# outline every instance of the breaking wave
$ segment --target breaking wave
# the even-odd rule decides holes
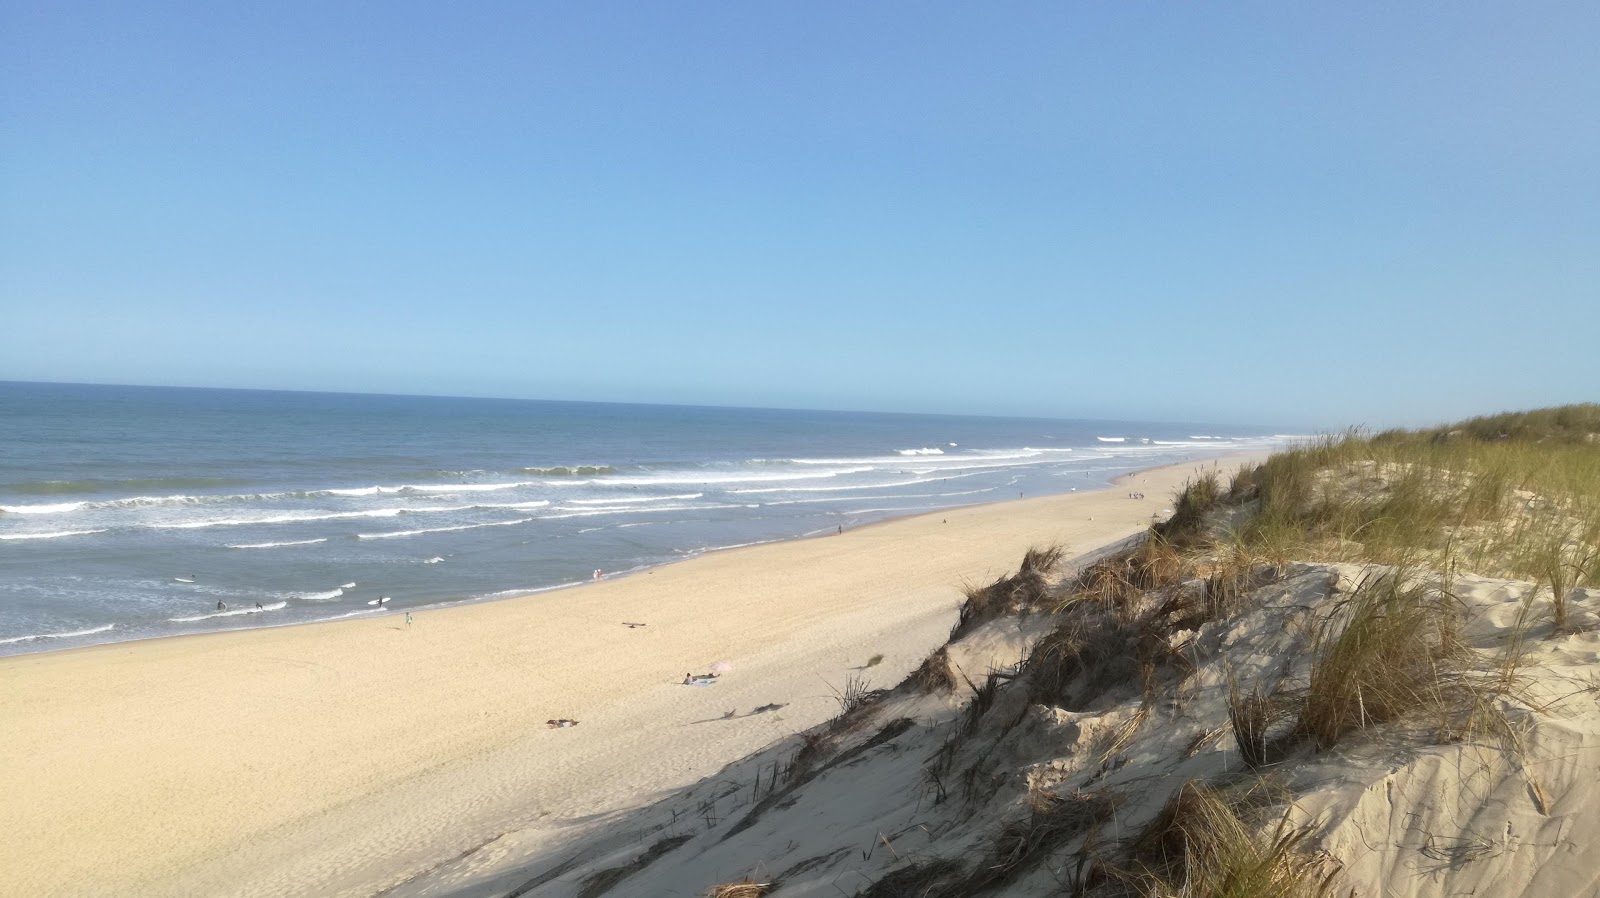
[[[9,644],[41,639],[60,639],[84,636],[114,630],[115,624],[107,624],[102,626],[76,631],[53,633],[32,634],[16,637],[0,639],[0,645]]]
[[[199,615],[183,617],[167,618],[171,622],[194,622],[214,618],[240,616],[278,610],[287,607],[287,601],[280,600],[263,606],[259,608],[253,606],[237,609],[225,610]]]

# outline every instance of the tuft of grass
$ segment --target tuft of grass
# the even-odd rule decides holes
[[[1030,702],[1055,706],[1074,711],[1082,710],[1118,683],[1138,682],[1141,675],[1141,628],[1126,617],[1097,603],[1079,602],[1061,613],[1058,625],[1036,644],[1023,666],[1027,678]]]
[[[1310,677],[1295,729],[1324,749],[1333,746],[1348,732],[1388,721],[1434,713],[1443,722],[1464,703],[1470,704],[1475,687],[1464,671],[1467,650],[1459,635],[1456,609],[1442,596],[1420,586],[1405,587],[1401,571],[1365,577],[1348,600],[1320,625],[1313,649]]]
[[[971,874],[958,890],[947,893],[951,896],[967,896],[1009,884],[1049,855],[1079,837],[1085,836],[1100,824],[1111,818],[1121,801],[1110,790],[1093,791],[1076,791],[1062,795],[1043,790],[1030,790],[1028,815],[1003,827],[993,841],[986,862]]]
[[[1295,732],[1284,732],[1282,725],[1293,713],[1277,696],[1262,693],[1258,687],[1243,693],[1233,681],[1229,683],[1229,718],[1232,731],[1242,759],[1251,770],[1261,770],[1282,759]]]
[[[1045,604],[1049,589],[1048,576],[1061,561],[1063,550],[1059,545],[1027,549],[1017,574],[999,578],[987,586],[967,585],[963,590],[964,600],[949,638],[953,643],[983,624],[1005,614],[1039,608]]]
[[[967,680],[968,686],[973,690],[973,696],[966,708],[962,724],[959,731],[963,737],[971,736],[977,732],[981,725],[982,720],[994,703],[1002,677],[999,673],[991,672],[987,676],[983,685],[979,686]]]
[[[1152,528],[1153,532],[1168,542],[1181,546],[1202,541],[1208,514],[1220,504],[1224,494],[1217,473],[1209,471],[1185,484],[1177,495],[1172,516]]]
[[[759,883],[746,879],[740,882],[712,886],[705,894],[705,898],[762,898],[773,890],[773,883]]]
[[[835,735],[826,728],[819,728],[800,733],[801,746],[785,767],[784,775],[787,782],[797,782],[819,767],[828,754],[832,752],[836,745]]]
[[[1130,843],[1128,867],[1112,874],[1132,886],[1136,894],[1153,897],[1179,895],[1189,898],[1323,898],[1331,893],[1341,867],[1326,854],[1305,849],[1312,828],[1294,825],[1287,810],[1269,832],[1262,833],[1244,821],[1222,793],[1201,783],[1187,782]]]
[[[923,663],[911,675],[909,680],[921,692],[925,694],[943,693],[948,694],[954,691],[957,684],[957,679],[949,658],[948,646],[942,646],[927,657]]]

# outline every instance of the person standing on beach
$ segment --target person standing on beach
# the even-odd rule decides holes
[[[411,626],[412,622],[412,616],[410,612],[407,612],[405,618],[405,623],[408,630]]]

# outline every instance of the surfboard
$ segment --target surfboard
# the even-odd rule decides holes
[[[191,584],[196,582],[196,580],[191,578],[187,578],[175,577],[173,582],[186,583]]]
[[[380,606],[391,601],[391,597],[383,597],[366,602],[369,605],[376,606]]]

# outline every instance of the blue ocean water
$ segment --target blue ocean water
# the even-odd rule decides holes
[[[335,618],[583,584],[597,568],[613,577],[721,548],[824,533],[933,509],[1095,487],[1128,470],[1280,442],[1269,434],[1188,425],[424,397],[20,383],[0,383],[0,655],[104,642]]]

